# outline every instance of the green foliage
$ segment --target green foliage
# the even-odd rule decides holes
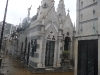
[[[64,59],[68,59],[69,53],[68,49],[67,51],[63,51],[62,55]]]
[[[65,51],[63,51],[63,53],[69,55],[69,51],[67,50]]]

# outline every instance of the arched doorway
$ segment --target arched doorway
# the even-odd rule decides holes
[[[56,53],[57,45],[55,42],[57,41],[57,37],[58,31],[55,26],[55,24],[54,26],[52,22],[52,25],[48,27],[49,28],[45,30],[47,30],[45,37],[46,41],[45,39],[46,43],[45,41],[45,50],[46,48],[45,53],[45,66],[48,67],[53,67],[55,62],[56,65],[56,60],[53,59],[56,58],[56,55],[53,55]]]

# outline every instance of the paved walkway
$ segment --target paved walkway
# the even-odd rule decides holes
[[[31,75],[31,72],[26,69],[24,65],[17,60],[13,60],[15,59],[10,56],[5,56],[3,59],[2,63],[1,72],[5,74],[6,75]]]
[[[35,74],[31,73],[24,65],[17,60],[13,60],[15,59],[10,56],[6,56],[3,58],[2,65],[2,66],[0,70],[3,74],[4,72],[4,75],[74,75],[73,72],[69,72],[57,73],[49,73]]]

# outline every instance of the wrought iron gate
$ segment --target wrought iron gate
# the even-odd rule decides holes
[[[47,41],[46,46],[45,61],[45,66],[53,66],[54,58],[54,51],[55,45],[55,41]]]
[[[86,40],[82,41],[79,41],[78,44],[78,75],[98,75],[98,40]]]

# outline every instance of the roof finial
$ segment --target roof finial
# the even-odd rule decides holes
[[[74,26],[73,27],[75,32],[76,25],[75,27],[75,21],[74,23]]]
[[[75,26],[75,21],[74,23],[74,28]]]
[[[21,22],[21,17],[20,19],[20,24]]]
[[[32,6],[32,4],[30,8],[28,8],[28,17],[30,17],[30,11]]]

